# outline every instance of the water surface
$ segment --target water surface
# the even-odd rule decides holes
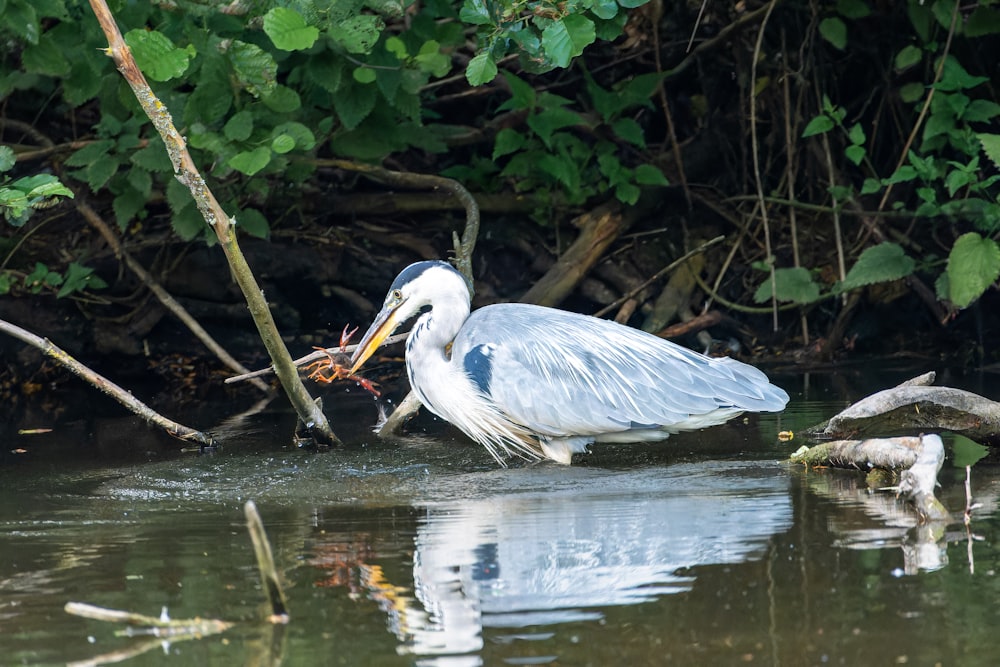
[[[991,642],[1000,618],[997,577],[1000,478],[997,468],[981,462],[972,468],[973,493],[981,504],[968,531],[962,524],[965,470],[947,463],[940,477],[942,499],[958,521],[925,529],[889,494],[869,491],[857,473],[807,470],[784,461],[798,443],[778,443],[776,432],[815,424],[865,393],[902,379],[883,373],[876,388],[854,375],[778,379],[794,395],[790,409],[652,445],[607,447],[566,467],[550,464],[497,467],[486,453],[439,422],[421,416],[403,442],[381,443],[366,432],[376,410],[359,392],[327,396],[346,447],[322,453],[289,447],[293,419],[280,406],[224,425],[222,449],[211,455],[188,454],[121,414],[60,425],[48,436],[12,436],[0,465],[0,664],[107,664],[135,652],[119,664],[406,665],[829,665],[993,665],[998,659]],[[144,637],[115,637],[115,626],[65,614],[68,600],[159,616],[164,606],[172,618],[211,617],[237,622],[223,635],[168,643]],[[286,587],[293,621],[283,629],[261,622],[266,610],[241,508],[252,498],[263,516]],[[203,427],[208,413],[198,410],[186,420]],[[971,388],[988,395],[989,377]]]

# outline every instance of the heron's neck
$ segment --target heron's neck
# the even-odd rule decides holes
[[[407,352],[414,351],[418,358],[431,358],[431,356],[447,359],[446,348],[453,340],[471,313],[469,299],[456,296],[436,300],[430,311],[419,317],[412,331],[407,347]]]

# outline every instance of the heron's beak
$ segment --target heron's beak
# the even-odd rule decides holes
[[[398,304],[397,307],[386,306],[378,314],[375,319],[358,344],[351,358],[352,365],[350,371],[351,375],[355,374],[360,367],[366,362],[383,343],[386,338],[393,333],[400,323],[398,319]]]

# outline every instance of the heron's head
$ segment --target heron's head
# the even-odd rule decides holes
[[[355,373],[386,339],[404,323],[427,307],[446,298],[464,299],[467,316],[469,296],[468,288],[462,275],[448,263],[441,261],[423,261],[409,265],[396,278],[391,285],[381,309],[358,345],[351,359],[351,374]]]

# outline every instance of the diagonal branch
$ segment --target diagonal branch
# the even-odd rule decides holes
[[[313,434],[327,444],[339,444],[339,439],[333,432],[321,408],[311,397],[300,379],[296,368],[281,338],[265,298],[238,244],[235,230],[236,220],[227,215],[203,179],[187,149],[185,141],[174,125],[169,111],[155,95],[135,62],[109,9],[105,0],[90,0],[91,6],[109,43],[106,53],[113,58],[117,68],[131,88],[136,98],[163,139],[178,180],[188,187],[203,217],[215,233],[224,252],[233,275],[243,294],[262,340],[271,358],[276,374],[300,419]]]

